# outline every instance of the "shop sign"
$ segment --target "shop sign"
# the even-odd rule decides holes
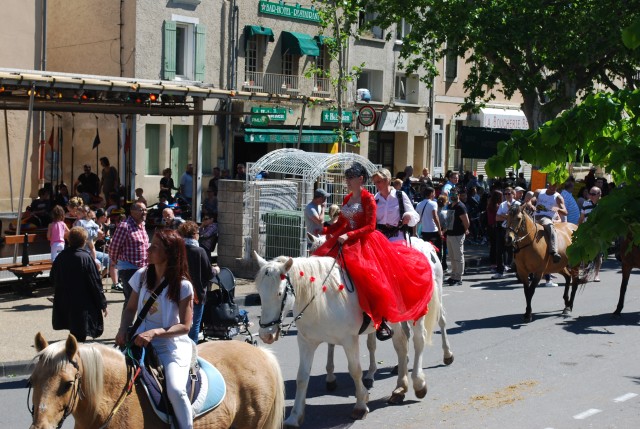
[[[283,122],[286,120],[286,116],[287,108],[261,107],[252,107],[250,111],[254,114],[260,114],[267,115],[270,121],[279,121]]]
[[[245,142],[250,143],[267,143],[290,144],[294,144],[298,143],[298,139],[301,138],[301,144],[329,144],[335,142],[337,137],[335,134],[302,134],[300,137],[299,134],[258,133],[247,133],[245,136]]]
[[[338,110],[322,110],[322,122],[333,123],[338,123]],[[342,110],[342,123],[351,123],[353,120],[353,112]]]
[[[256,115],[251,115],[250,118],[250,124],[253,126],[266,126],[269,124],[270,120],[268,115],[265,115],[260,114]]]
[[[381,118],[378,129],[379,131],[406,132],[408,131],[408,114],[405,112],[397,112],[387,111],[382,113]]]
[[[318,13],[315,9],[311,8],[310,9],[301,7],[299,4],[293,5],[288,5],[281,2],[272,2],[261,0],[259,3],[259,13],[274,15],[287,18],[315,22],[320,22],[320,18]]]
[[[358,120],[360,124],[366,127],[374,124],[376,120],[376,114],[375,109],[371,106],[367,105],[360,108],[358,116]]]

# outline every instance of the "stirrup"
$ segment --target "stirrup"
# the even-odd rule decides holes
[[[387,324],[387,322],[383,319],[381,323],[377,329],[376,330],[376,338],[380,341],[385,341],[393,337],[394,332],[392,328]]]

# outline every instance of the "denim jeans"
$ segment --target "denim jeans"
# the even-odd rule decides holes
[[[193,318],[192,325],[189,332],[188,336],[197,344],[201,325],[204,307],[203,302],[198,304],[194,304],[193,309]]]

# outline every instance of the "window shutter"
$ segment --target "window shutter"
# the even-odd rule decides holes
[[[455,150],[457,134],[456,133],[456,120],[452,118],[451,122],[449,126],[448,144],[448,164],[447,169],[453,169],[455,166],[456,157],[455,156]]]
[[[195,80],[200,81],[205,81],[205,63],[206,29],[205,25],[199,24],[195,26],[196,37],[195,48]]]
[[[176,75],[176,23],[172,21],[164,21],[164,50],[163,73],[163,80],[173,80]]]

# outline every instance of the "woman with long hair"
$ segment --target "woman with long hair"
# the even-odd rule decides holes
[[[368,179],[368,172],[360,163],[354,163],[345,173],[346,186],[350,192],[344,199],[338,220],[335,224],[324,228],[323,233],[327,235],[327,240],[314,254],[320,256],[331,256],[336,258],[349,275],[358,292],[358,298],[362,310],[370,316],[376,328],[378,339],[383,340],[391,338],[393,332],[386,322],[399,322],[409,320],[416,320],[425,315],[432,291],[432,277],[430,264],[422,253],[400,242],[392,243],[381,232],[376,230],[376,204],[373,195],[363,187]]]
[[[126,307],[123,312],[119,331],[116,337],[116,344],[123,345],[127,342],[127,330],[152,294],[160,288],[163,288],[134,335],[133,343],[141,347],[153,345],[165,369],[167,393],[175,414],[179,428],[193,428],[192,408],[186,392],[186,386],[192,354],[192,340],[188,337],[193,317],[193,289],[189,276],[184,239],[174,230],[162,229],[156,231],[149,248],[149,265],[137,271],[131,278],[129,282],[133,290]]]

